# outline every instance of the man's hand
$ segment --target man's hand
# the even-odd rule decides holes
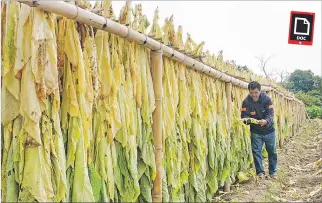
[[[267,121],[263,119],[261,120],[259,120],[259,124],[262,126],[265,126],[267,123]]]

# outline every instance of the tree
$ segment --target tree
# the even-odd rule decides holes
[[[319,76],[314,76],[313,72],[309,70],[304,71],[302,70],[295,70],[289,77],[287,81],[283,84],[287,89],[293,92],[295,92],[295,96],[299,99],[303,101],[305,103],[307,110],[307,112],[310,118],[322,118],[322,78]]]
[[[301,70],[296,70],[289,76],[288,81],[288,83],[287,88],[294,92],[298,92],[301,91],[306,93],[313,90],[315,82],[318,87],[318,79],[314,80],[314,73],[310,70],[305,71]]]
[[[274,72],[278,75],[279,79],[279,83],[282,84],[286,81],[290,74],[290,73],[283,69],[280,70],[274,69]]]
[[[308,93],[305,93],[301,91],[300,91],[295,94],[296,98],[297,98],[304,102],[305,105],[310,106],[320,106],[321,108],[322,104],[322,99],[320,95],[318,94],[316,94],[316,90],[314,90]]]
[[[317,90],[320,90],[321,96],[322,94],[322,77],[318,76],[314,76],[313,81],[314,81],[313,88]]]
[[[257,57],[256,55],[255,59],[256,57],[259,61],[260,62],[259,67],[260,69],[264,74],[266,78],[270,78],[272,75],[272,73],[270,73],[267,66],[267,62],[274,57],[275,57],[275,55],[271,55],[267,58],[266,58],[262,55],[261,57]]]

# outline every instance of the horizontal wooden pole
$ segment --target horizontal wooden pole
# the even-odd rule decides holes
[[[45,11],[55,13],[96,28],[102,30],[104,30],[126,39],[147,47],[152,50],[161,50],[165,56],[182,63],[191,68],[204,73],[213,77],[223,82],[229,82],[236,86],[238,86],[247,89],[248,85],[247,82],[233,77],[211,67],[163,44],[160,42],[149,37],[148,36],[119,23],[112,20],[96,14],[90,11],[81,8],[75,5],[62,1],[32,1],[24,0],[22,1],[17,1],[33,7],[36,7]],[[305,105],[300,101],[295,98],[288,97],[281,92],[272,87],[268,86],[263,86],[262,89],[264,91],[272,91],[276,92],[284,97],[288,100],[293,100],[299,103],[303,106]]]

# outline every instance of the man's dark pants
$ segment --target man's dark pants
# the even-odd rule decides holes
[[[256,174],[265,173],[264,170],[262,162],[262,149],[264,142],[265,144],[267,153],[268,151],[269,170],[269,174],[271,175],[275,173],[276,173],[277,167],[277,162],[276,141],[276,136],[275,131],[273,132],[268,134],[262,135],[254,133],[251,133],[251,139],[252,151],[255,165],[256,169]]]

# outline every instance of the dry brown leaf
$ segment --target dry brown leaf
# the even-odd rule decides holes
[[[316,176],[320,174],[322,174],[322,169],[313,174],[310,176]]]
[[[321,168],[322,166],[322,158],[319,159],[319,160],[313,163],[313,166],[316,168]]]
[[[276,201],[279,202],[290,202],[286,199],[275,196],[271,195],[271,198]]]
[[[312,191],[307,195],[304,197],[309,199],[318,193],[322,190],[322,185],[321,184],[317,186],[316,186],[314,190]]]
[[[289,185],[292,185],[296,183],[296,181],[291,179],[290,181],[289,179]]]
[[[316,186],[314,191],[310,192],[309,196],[311,197],[318,193],[322,190],[322,186],[320,185],[318,186]]]
[[[307,171],[309,170],[301,168],[298,166],[289,166],[290,169],[300,171]]]

